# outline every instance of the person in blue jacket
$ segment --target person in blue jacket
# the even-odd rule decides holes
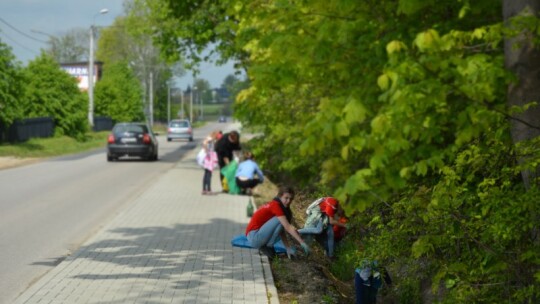
[[[243,156],[244,160],[239,164],[235,175],[236,183],[241,190],[242,193],[251,194],[254,187],[263,182],[264,180],[264,175],[258,165],[254,160],[254,157],[252,153],[248,151],[245,151]]]

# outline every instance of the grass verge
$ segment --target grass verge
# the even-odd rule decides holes
[[[103,131],[99,132],[88,132],[83,141],[78,141],[73,138],[65,136],[46,138],[33,138],[25,142],[19,143],[6,143],[0,144],[0,157],[31,158],[38,158],[51,157],[79,153],[94,149],[105,147],[107,142],[107,137],[110,131]],[[156,123],[152,130],[162,136],[167,133],[167,125]],[[193,127],[197,128],[205,125],[207,123],[203,121],[194,123]]]
[[[78,141],[73,138],[65,136],[48,138],[33,138],[23,143],[5,144],[0,144],[0,156],[9,156],[19,158],[37,158],[58,156],[78,153],[98,148],[105,147],[109,131],[104,131],[102,132],[90,132],[86,134],[84,141]]]

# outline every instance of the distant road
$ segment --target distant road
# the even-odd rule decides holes
[[[159,136],[159,162],[149,162],[133,159],[115,162],[107,162],[104,150],[51,159],[20,167],[0,170],[0,303],[9,303],[29,286],[64,259],[110,220],[125,208],[163,173],[170,169],[189,151],[195,148],[206,135],[216,128],[226,128],[229,124],[212,123],[195,131],[194,142],[179,141],[167,142],[164,135]]]

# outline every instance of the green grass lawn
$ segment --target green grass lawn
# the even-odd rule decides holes
[[[105,147],[109,131],[103,131],[101,132],[91,132],[87,133],[85,141],[78,141],[72,138],[66,136],[49,138],[34,138],[22,143],[9,143],[0,145],[0,156],[10,156],[20,158],[34,158],[58,156],[78,153],[98,148]]]

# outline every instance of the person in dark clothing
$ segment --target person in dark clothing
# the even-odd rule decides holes
[[[221,173],[221,169],[230,163],[233,159],[233,151],[237,150],[241,150],[240,143],[240,137],[238,131],[233,131],[224,134],[215,144],[214,148],[218,158],[218,163],[220,170],[220,180],[223,181],[224,175]]]

